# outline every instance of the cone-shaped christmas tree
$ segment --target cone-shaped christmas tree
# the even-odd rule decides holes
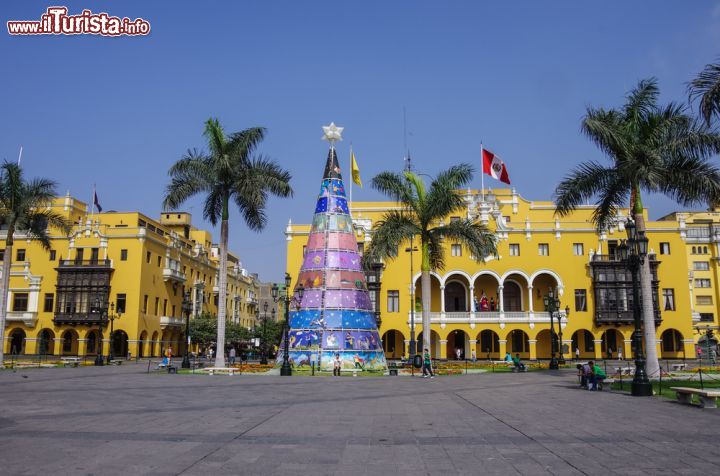
[[[343,369],[353,369],[369,371],[387,371],[387,366],[377,326],[362,267],[339,166],[333,143],[340,139],[338,129],[336,138],[329,136],[326,127],[326,137],[331,143],[304,258],[296,284],[303,284],[304,292],[300,308],[290,312],[290,328],[288,334],[290,359],[296,369],[308,368],[314,359],[322,370],[332,371],[338,355]],[[282,363],[282,355],[278,355],[278,364]]]

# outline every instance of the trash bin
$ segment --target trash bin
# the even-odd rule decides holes
[[[177,367],[173,366],[168,366],[167,369],[168,374],[177,374]]]
[[[418,369],[422,368],[423,360],[422,356],[420,354],[416,354],[413,359],[413,366],[417,369]]]

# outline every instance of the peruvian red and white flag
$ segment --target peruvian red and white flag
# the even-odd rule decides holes
[[[482,151],[483,173],[489,175],[494,178],[509,185],[510,181],[507,169],[504,163],[498,156],[483,148]]]

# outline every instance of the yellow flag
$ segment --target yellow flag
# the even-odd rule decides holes
[[[359,168],[356,161],[355,156],[353,151],[351,154],[351,167],[352,179],[354,183],[362,187],[362,183],[361,181]]]

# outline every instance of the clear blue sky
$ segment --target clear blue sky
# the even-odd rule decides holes
[[[365,182],[382,170],[403,168],[402,107],[407,109],[408,142],[417,170],[431,174],[459,161],[477,164],[480,141],[506,161],[513,184],[525,198],[549,200],[559,178],[579,161],[604,158],[579,132],[579,122],[587,105],[615,107],[640,78],[659,77],[664,100],[686,100],[685,83],[720,53],[720,1],[579,2],[575,1],[438,2],[412,1],[318,2],[305,1],[123,2],[20,2],[2,2],[0,45],[0,159],[16,160],[21,143],[27,175],[57,179],[59,188],[87,201],[94,182],[105,209],[136,210],[158,217],[168,168],[189,147],[203,147],[202,126],[207,117],[217,116],[229,132],[260,124],[270,131],[260,149],[292,172],[295,199],[270,201],[268,226],[262,234],[247,231],[236,211],[231,217],[231,249],[241,255],[244,266],[267,280],[282,278],[285,255],[284,227],[289,219],[306,224],[311,218],[327,150],[320,127],[332,121],[347,128],[339,148],[341,164],[347,170],[347,148],[352,141]],[[38,19],[48,5],[67,4],[72,15],[85,8],[150,21],[153,31],[148,37],[9,37],[5,27],[6,20]],[[656,196],[645,201],[653,218],[677,208],[673,202]],[[187,203],[197,225],[203,227],[200,200]],[[354,189],[356,201],[381,198],[375,191]]]

